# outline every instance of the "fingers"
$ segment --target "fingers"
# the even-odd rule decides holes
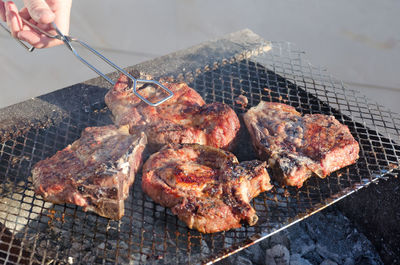
[[[17,37],[21,40],[25,41],[30,44],[34,47],[39,49],[53,47],[59,45],[63,43],[61,40],[50,38],[46,36],[43,34],[39,33],[31,28],[29,26],[25,25],[22,31],[18,32]]]
[[[24,4],[33,20],[34,20],[38,23],[43,24],[48,24],[54,21],[55,17],[55,15],[47,3],[43,0],[23,0]]]
[[[72,2],[72,0],[24,0],[25,7],[19,12],[15,4],[12,1],[4,2],[0,0],[0,18],[6,21],[13,36],[27,42],[37,48],[43,48],[52,47],[63,43],[62,41],[48,37],[27,25],[22,22],[22,18],[34,24],[45,31],[56,34],[51,25],[51,22],[55,22],[57,26],[63,34],[67,35],[69,31],[70,13]]]
[[[26,20],[30,20],[31,18],[31,17],[26,7],[24,7],[19,11],[19,15]]]
[[[70,22],[70,13],[72,2],[72,0],[46,0],[51,9],[55,12],[56,17],[54,21],[58,28],[64,35],[68,35]],[[51,47],[59,45],[63,43],[62,41],[56,39],[52,39],[42,35],[33,35],[28,32],[20,32],[18,36],[22,38],[28,42],[36,48],[44,48]],[[52,28],[50,25],[46,25],[49,26],[47,29],[51,32]],[[37,26],[43,26],[42,29],[46,30],[45,25],[39,25]],[[38,41],[38,37],[41,39]]]
[[[61,41],[55,39],[49,38],[32,30],[24,30],[19,32],[18,33],[18,38],[22,40],[27,42],[36,48],[46,48],[56,46],[62,43]]]
[[[4,4],[5,10],[5,15],[7,23],[13,37],[17,37],[18,32],[22,30],[23,29],[23,25],[20,15],[19,17],[18,9],[14,3],[10,1],[9,1]]]
[[[5,22],[6,20],[5,9],[4,2],[0,0],[0,19]]]
[[[36,25],[36,26],[45,31],[49,31],[53,29],[52,25],[50,24],[42,24],[38,23],[34,20],[31,17],[26,7],[23,7],[19,12],[20,17],[24,19],[32,24]],[[25,26],[29,27],[28,25],[24,23]]]
[[[72,0],[47,0],[49,4],[52,8],[54,11],[56,15],[55,23],[60,30],[64,35],[68,35],[69,31],[70,17],[70,13],[72,2]]]
[[[49,38],[43,34],[32,28],[29,25],[25,24],[22,31],[18,32],[18,38],[30,44],[36,48],[44,48],[56,46],[63,43],[62,41],[55,39]],[[28,9],[25,7],[20,10],[20,16],[31,23],[48,32],[53,34],[57,34],[53,30],[51,24],[41,24],[36,22],[31,16]]]
[[[39,48],[34,46],[37,45],[40,43],[41,39],[40,35],[37,33],[33,31],[28,29],[29,30],[24,30],[19,32],[17,37],[21,40],[25,41],[32,45],[36,48]]]

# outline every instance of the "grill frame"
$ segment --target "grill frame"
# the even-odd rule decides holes
[[[219,260],[263,239],[297,222],[372,183],[389,176],[392,171],[398,167],[400,148],[395,142],[400,140],[400,120],[395,114],[361,96],[356,91],[348,89],[325,71],[308,63],[303,52],[297,50],[292,44],[280,42],[266,42],[252,32],[245,30],[216,41],[207,43],[130,68],[158,77],[165,77],[188,82],[209,102],[222,101],[232,106],[239,115],[245,110],[234,103],[235,97],[242,93],[249,97],[249,107],[256,105],[259,99],[285,102],[285,98],[302,113],[318,113],[331,114],[350,127],[361,147],[359,163],[334,173],[324,181],[313,176],[300,190],[276,188],[271,192],[264,193],[255,199],[253,204],[260,216],[259,223],[253,227],[245,227],[227,232],[205,235],[188,229],[169,210],[157,205],[141,192],[139,175],[125,204],[127,215],[119,222],[111,221],[91,213],[84,213],[79,207],[72,205],[51,205],[32,193],[29,169],[38,161],[60,150],[77,138],[84,127],[111,123],[110,114],[105,106],[103,98],[109,86],[99,78],[61,90],[0,110],[0,129],[2,133],[0,156],[0,191],[0,222],[5,224],[0,230],[0,238],[5,237],[10,240],[0,239],[0,261],[7,263],[45,264],[84,263],[88,261],[99,264],[145,263],[151,261],[157,263],[209,263]],[[254,153],[240,153],[240,145],[234,151],[240,160],[254,158]],[[247,131],[242,129],[240,139],[248,139]],[[259,89],[264,84],[269,90]],[[94,253],[99,257],[89,260]],[[249,96],[247,91],[256,90]],[[2,245],[9,247],[4,251]]]

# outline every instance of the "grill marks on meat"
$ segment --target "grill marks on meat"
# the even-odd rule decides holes
[[[83,207],[85,211],[93,211],[102,216],[114,219],[120,219],[124,214],[124,200],[129,196],[129,189],[133,182],[137,171],[142,162],[142,154],[147,142],[146,135],[142,133],[130,135],[127,125],[117,129],[114,125],[99,127],[88,127],[81,133],[81,138],[71,144],[51,157],[37,163],[32,170],[33,181],[35,192],[40,195],[47,201],[55,203],[71,203]]]
[[[322,178],[339,169],[354,163],[358,158],[359,146],[351,134],[347,126],[343,125],[332,116],[317,114],[311,114],[303,116],[292,107],[286,104],[262,102],[258,105],[250,109],[244,116],[244,120],[252,138],[252,141],[260,157],[267,160],[274,169],[280,182],[287,185],[301,187],[304,181],[314,173]]]
[[[131,131],[143,131],[147,134],[149,143],[157,149],[165,144],[172,143],[196,143],[221,148],[228,148],[230,144],[235,137],[240,127],[239,119],[235,113],[228,105],[220,103],[205,104],[204,100],[196,91],[189,87],[184,83],[163,83],[175,94],[172,98],[156,107],[148,106],[131,92],[127,76],[121,75],[116,85],[105,95],[105,101],[112,113],[113,113],[115,124],[119,126],[128,124]],[[165,96],[161,89],[156,89],[151,86],[147,86],[137,91],[143,96],[153,102],[160,99]]]
[[[145,193],[162,206],[171,208],[173,213],[177,215],[190,228],[194,228],[204,233],[211,233],[240,227],[242,223],[253,225],[257,222],[258,218],[254,209],[249,205],[250,200],[262,192],[272,188],[266,168],[266,163],[256,160],[239,163],[234,155],[226,151],[212,147],[195,144],[178,144],[165,146],[160,151],[152,155],[143,166],[142,187]]]

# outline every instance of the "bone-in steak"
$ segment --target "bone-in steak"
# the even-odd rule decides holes
[[[33,183],[36,194],[42,195],[45,200],[57,203],[71,203],[83,207],[85,211],[93,211],[102,216],[114,219],[120,219],[124,214],[124,200],[129,196],[129,189],[133,182],[137,171],[141,164],[143,151],[147,142],[145,133],[130,135],[127,125],[118,129],[113,125],[100,127],[88,127],[81,133],[81,138],[71,144],[51,157],[37,163],[32,170]]]
[[[148,159],[143,166],[142,188],[152,199],[163,206],[171,208],[173,213],[177,215],[190,228],[194,228],[204,233],[211,233],[240,227],[242,223],[253,225],[257,222],[258,218],[255,211],[249,202],[261,192],[271,189],[270,180],[266,168],[266,163],[256,160],[239,163],[234,155],[226,151],[212,147],[195,144],[179,144],[175,145],[167,145]]]
[[[342,124],[332,116],[317,114],[311,114],[303,116],[292,107],[286,104],[262,102],[258,105],[250,109],[244,116],[244,120],[252,138],[252,141],[260,157],[268,161],[277,174],[274,174],[282,184],[301,187],[304,181],[314,173],[323,179],[332,172],[354,163],[358,158],[359,146],[351,134],[347,126]]]
[[[132,131],[143,131],[147,134],[149,143],[157,149],[165,144],[172,143],[196,143],[221,148],[228,148],[230,144],[235,137],[240,127],[238,118],[234,111],[226,104],[218,103],[206,104],[200,95],[194,90],[184,83],[162,83],[174,93],[173,97],[160,105],[156,107],[149,106],[134,95],[129,87],[127,76],[121,75],[116,85],[105,95],[105,101],[114,116],[115,124],[119,126],[129,124]],[[152,102],[160,100],[164,95],[161,89],[156,89],[149,85],[137,91]]]

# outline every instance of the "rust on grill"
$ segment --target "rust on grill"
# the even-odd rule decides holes
[[[400,138],[400,122],[396,115],[369,101],[350,90],[318,68],[314,68],[302,60],[302,53],[286,43],[277,43],[266,42],[250,31],[242,31],[217,41],[204,44],[136,66],[140,71],[158,78],[183,80],[201,94],[207,103],[223,102],[231,106],[240,117],[242,124],[237,144],[233,151],[240,161],[256,158],[241,116],[246,110],[258,104],[261,100],[287,103],[302,113],[320,113],[334,116],[348,127],[360,146],[360,157],[357,163],[333,173],[325,179],[311,178],[299,189],[291,187],[283,188],[276,184],[272,191],[263,193],[251,202],[260,219],[256,225],[207,235],[189,229],[173,215],[171,211],[156,204],[142,192],[140,174],[136,179],[125,205],[125,216],[119,221],[114,221],[86,212],[74,205],[52,205],[33,193],[30,172],[33,165],[39,161],[54,154],[78,138],[84,127],[111,124],[111,115],[104,102],[104,96],[108,87],[99,78],[51,93],[35,99],[8,108],[0,110],[0,121],[8,119],[0,128],[7,136],[0,141],[0,263],[44,264],[89,263],[99,264],[158,263],[212,263],[245,248],[326,207],[365,186],[387,176],[393,170],[399,168],[400,146],[397,142]],[[243,105],[235,101],[239,96],[248,98]],[[34,113],[42,105],[42,112]]]

